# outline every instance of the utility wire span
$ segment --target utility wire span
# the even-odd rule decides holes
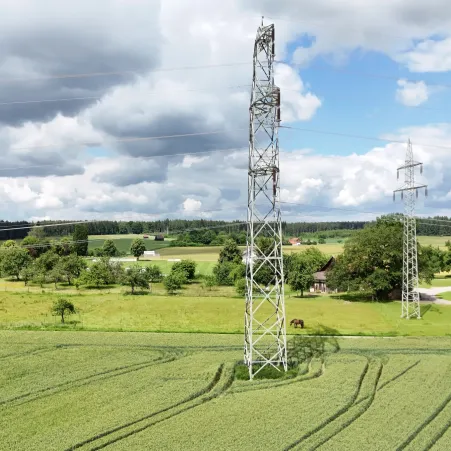
[[[222,152],[231,152],[246,151],[249,149],[246,147],[240,147],[236,148],[213,149],[194,151],[196,152],[186,152],[166,154],[156,154],[151,156],[129,157],[125,159],[135,162],[138,160],[145,160],[157,158],[168,158],[172,157],[190,155],[195,156],[199,154],[211,153]],[[61,165],[48,163],[48,164],[24,166],[19,166],[6,168],[0,167],[0,171],[9,171],[25,169],[31,168],[48,167],[60,167]]]
[[[105,241],[107,238],[96,238],[98,239],[79,240],[65,241],[61,242],[54,239],[52,243],[42,244],[19,246],[22,248],[42,248],[51,247],[57,245],[63,246],[66,245],[72,245],[82,243],[88,243],[101,241]],[[171,234],[177,234],[186,233],[192,231],[205,230],[209,230],[219,228],[239,226],[247,225],[247,221],[236,221],[216,226],[211,226],[187,229],[175,231],[170,231]],[[0,247],[0,251],[6,251],[10,248]],[[420,224],[430,225],[430,224],[419,221],[417,222]],[[447,226],[442,226],[440,227],[451,228],[451,224]]]
[[[109,143],[121,143],[147,141],[166,139],[181,138],[229,133],[236,131],[244,131],[248,128],[240,127],[231,129],[206,132],[197,132],[193,133],[169,135],[142,137],[119,138],[105,139]],[[305,128],[281,125],[280,129],[292,130],[318,134],[336,136],[340,137],[401,144],[405,144],[405,142],[400,140],[351,134],[331,131]],[[218,152],[223,151],[235,151],[246,150],[242,146],[241,148],[225,149],[211,149],[202,151],[190,152],[184,152],[173,154],[162,154],[145,157],[135,157],[139,159],[150,159],[160,157],[165,157],[187,155],[194,155],[202,153]],[[21,147],[11,147],[10,150],[25,150],[56,147],[64,147],[60,144],[47,144],[45,145],[40,145]],[[65,146],[100,146],[105,144],[103,142],[91,142],[67,143]],[[10,168],[0,168],[0,171],[24,169],[31,167],[37,167],[56,166],[53,164],[44,164],[42,165],[22,166]],[[430,144],[418,143],[416,145],[424,147],[441,149],[442,150],[451,150],[451,147]]]
[[[232,128],[234,129],[191,133],[168,135],[144,137],[117,138],[109,139],[105,140],[109,142],[119,143],[136,142],[156,140],[164,139],[188,137],[220,134],[227,133],[238,130],[247,130],[247,128]],[[65,145],[57,144],[45,144],[43,145],[38,145],[22,147],[11,147],[10,150],[18,151],[23,150],[37,149],[42,148],[58,147],[62,147]],[[98,142],[91,141],[93,142],[76,142],[68,143],[64,146],[78,146],[89,147],[100,146],[104,144],[104,143],[97,141]]]
[[[53,246],[58,245],[62,246],[66,245],[70,245],[82,243],[88,243],[93,242],[104,241],[108,238],[95,238],[97,239],[79,240],[64,241],[50,240],[54,242],[32,245],[20,245],[21,248],[44,248]],[[223,225],[212,226],[193,228],[181,230],[170,231],[170,234],[179,234],[193,231],[204,230],[209,230],[219,228],[231,227],[238,226],[246,225],[248,221],[234,221],[234,222],[222,224]],[[10,249],[7,247],[0,247],[0,251],[2,250],[4,251]]]
[[[100,100],[106,95],[110,93],[107,91],[98,96],[77,97],[69,98],[63,98],[35,100],[20,100],[4,102],[0,102],[0,106],[8,106],[28,104],[45,103],[51,103],[75,101],[92,100]],[[216,87],[213,89],[184,89],[186,88],[175,89],[171,88],[171,92],[209,92],[213,93],[220,89],[228,90],[231,89],[238,89],[249,88],[253,85],[247,84],[241,85],[233,85],[220,87]],[[295,90],[289,89],[289,91],[299,91]]]
[[[374,137],[361,135],[357,135],[345,133],[313,129],[281,125],[280,128],[283,129],[287,129],[313,133],[342,137],[382,142],[391,143],[405,144],[405,141],[398,140],[378,137]],[[451,150],[451,146],[444,146],[429,144],[415,143],[416,146],[420,146],[424,147],[435,148],[445,150]]]
[[[142,71],[135,71],[130,70],[126,71],[95,72],[87,73],[77,73],[54,75],[26,78],[14,77],[16,78],[0,78],[0,83],[35,81],[62,79],[73,79],[82,78],[101,77],[110,76],[133,75],[142,75]],[[253,64],[250,62],[232,62],[230,63],[225,63],[178,67],[154,69],[146,72],[146,74],[184,70],[192,70],[229,67],[244,66]]]
[[[280,201],[279,204],[313,208],[331,211],[342,211],[359,214],[368,214],[373,216],[382,215],[393,214],[393,212],[369,211],[342,208],[340,207],[332,207],[284,201]],[[112,221],[114,220],[102,219],[97,219],[93,220],[76,221],[34,225],[8,228],[0,228],[0,232],[22,230],[28,230],[34,228],[59,227],[70,225],[85,224],[107,221]],[[202,219],[210,220],[207,218],[202,218],[201,215],[208,213],[226,211],[236,211],[245,207],[228,207],[213,209],[207,209],[190,212],[193,216],[198,216]],[[423,221],[442,222],[451,224],[451,220],[445,220],[416,216],[417,221]],[[296,216],[316,216],[318,212],[311,212],[307,213],[303,212]],[[178,211],[179,212],[167,213],[158,213],[162,215],[170,215],[187,213]],[[220,225],[209,227],[210,228],[220,228],[224,225]],[[290,214],[293,212],[288,211],[284,211],[285,214]],[[171,233],[183,232],[182,230],[180,231],[171,231]],[[122,222],[127,220],[124,220],[116,222]],[[197,229],[188,229],[191,230],[199,230]]]

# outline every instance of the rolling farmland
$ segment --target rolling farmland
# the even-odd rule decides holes
[[[242,450],[265,449],[376,450],[400,449],[413,450],[446,450],[450,448],[451,381],[451,338],[367,338],[341,339],[339,352],[326,345],[326,352],[302,363],[294,378],[257,381],[251,384],[233,379],[235,365],[242,357],[242,337],[233,335],[177,334],[2,331],[0,390],[0,450],[143,449]],[[248,429],[249,414],[254,426]]]

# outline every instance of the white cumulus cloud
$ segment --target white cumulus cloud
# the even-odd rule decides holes
[[[202,206],[202,202],[198,200],[190,198],[187,198],[183,203],[183,207],[186,213],[187,212],[195,212],[200,210]]]
[[[407,106],[418,106],[422,104],[428,100],[429,96],[429,90],[427,85],[423,81],[417,82],[410,82],[406,80],[402,79],[398,81],[398,88],[396,94],[396,100],[401,103]]]
[[[419,43],[413,48],[399,55],[398,60],[403,63],[413,72],[446,72],[451,70],[451,37],[440,40],[433,40],[429,39]]]

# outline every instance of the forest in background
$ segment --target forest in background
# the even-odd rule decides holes
[[[161,234],[173,236],[180,240],[180,236],[184,236],[193,229],[206,229],[211,228],[215,235],[221,232],[229,234],[243,234],[246,230],[246,224],[239,221],[227,221],[196,219],[190,220],[170,219],[155,221],[99,221],[86,223],[89,235],[152,234]],[[352,235],[353,231],[363,229],[370,221],[333,221],[328,222],[283,222],[282,226],[285,239],[292,237],[301,237],[305,239],[336,239],[347,238]],[[44,227],[42,235],[46,237],[60,237],[73,235],[75,224],[66,224],[77,221],[44,221],[36,222],[18,221],[14,222],[6,221],[0,221],[0,240],[21,239],[25,238],[32,227],[58,223],[58,227]],[[429,217],[427,223],[423,219],[417,220],[417,234],[424,236],[451,236],[451,218],[444,216]],[[438,221],[450,221],[449,225]],[[189,233],[193,238],[197,234]],[[435,224],[432,220],[438,220]]]

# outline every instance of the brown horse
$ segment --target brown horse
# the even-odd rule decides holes
[[[304,328],[304,321],[301,319],[293,319],[292,321],[291,319],[290,326],[294,324],[294,327],[297,327],[299,325],[302,327],[300,328]]]

